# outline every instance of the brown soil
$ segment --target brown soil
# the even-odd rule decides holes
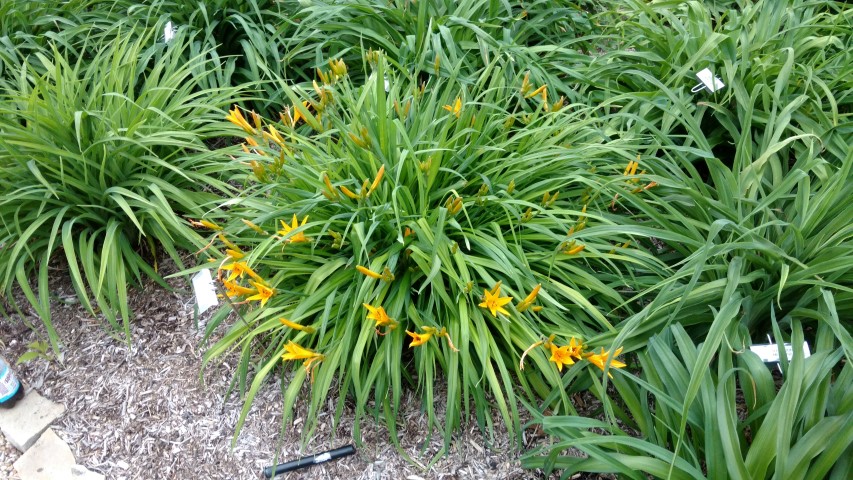
[[[58,435],[69,444],[79,463],[112,479],[167,478],[220,478],[249,479],[262,478],[262,468],[276,461],[280,462],[354,443],[352,430],[353,412],[348,406],[336,428],[332,421],[334,399],[329,399],[329,410],[320,414],[318,428],[300,450],[301,430],[306,415],[304,406],[281,432],[281,388],[272,381],[261,389],[233,448],[231,442],[242,403],[234,397],[223,398],[233,374],[234,361],[207,368],[203,383],[198,379],[203,352],[202,335],[193,319],[193,300],[188,292],[173,293],[151,284],[133,291],[132,306],[135,313],[130,346],[110,335],[100,319],[93,318],[77,303],[67,279],[51,282],[53,320],[63,345],[61,360],[38,359],[15,367],[26,384],[48,398],[65,405],[68,412],[52,426]],[[279,477],[286,479],[505,479],[552,478],[520,467],[519,454],[505,431],[497,431],[495,441],[485,439],[476,425],[469,425],[456,435],[449,452],[429,468],[425,467],[444,444],[437,434],[426,443],[427,421],[417,394],[407,391],[398,427],[402,449],[417,462],[408,462],[389,441],[388,431],[369,417],[362,421],[362,444],[355,455]],[[0,346],[8,358],[17,359],[32,341],[44,339],[39,319],[25,308],[22,314],[0,319]],[[17,479],[11,465],[20,454],[0,436],[0,477]],[[546,441],[543,436],[527,435],[525,446]]]

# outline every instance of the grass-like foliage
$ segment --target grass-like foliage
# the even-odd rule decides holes
[[[568,344],[571,337],[585,340],[614,329],[606,314],[625,305],[620,289],[630,272],[643,285],[660,283],[663,273],[653,257],[630,246],[630,237],[615,231],[586,243],[577,239],[585,226],[609,222],[600,214],[612,196],[595,192],[602,179],[617,179],[607,191],[629,195],[643,183],[624,182],[622,172],[633,156],[629,148],[601,144],[595,109],[563,103],[521,73],[495,63],[482,70],[471,84],[436,76],[422,84],[387,66],[381,54],[370,57],[375,69],[362,85],[353,83],[338,60],[309,88],[281,86],[293,103],[278,122],[266,124],[260,117],[235,109],[230,115],[246,136],[246,154],[236,157],[246,171],[244,194],[207,218],[225,229],[211,235],[211,249],[224,289],[242,316],[206,354],[207,363],[237,348],[242,353],[237,382],[247,399],[242,422],[258,389],[270,373],[295,370],[285,393],[285,415],[289,415],[307,378],[311,377],[311,411],[317,414],[331,388],[340,391],[339,413],[347,394],[353,394],[359,420],[366,411],[385,416],[392,431],[403,387],[409,383],[421,390],[431,423],[442,430],[447,441],[460,420],[474,412],[480,425],[488,428],[495,408],[512,431],[518,432],[517,395],[527,398],[547,395],[562,382],[545,349],[531,350],[524,372],[518,365],[524,350],[555,333],[555,344]],[[443,429],[434,412],[434,385],[442,373],[446,382],[446,424]],[[574,411],[562,389],[551,402],[557,410]],[[208,324],[209,333],[226,319],[232,307],[226,305]],[[286,360],[303,360],[305,369]]]
[[[203,140],[218,133],[222,108],[234,94],[232,90],[202,91],[191,72],[203,59],[183,59],[187,41],[183,36],[167,46],[155,40],[156,33],[150,29],[140,35],[132,28],[122,37],[120,24],[112,36],[116,40],[100,47],[94,57],[70,62],[65,47],[57,45],[21,55],[4,64],[3,93],[0,105],[0,220],[0,287],[8,296],[18,284],[47,327],[54,349],[58,342],[50,320],[49,265],[57,254],[65,258],[79,299],[90,312],[101,311],[114,329],[128,333],[127,285],[147,276],[159,279],[153,254],[160,247],[180,264],[177,247],[191,248],[191,233],[175,234],[188,227],[175,214],[202,215],[204,204],[216,197],[211,191],[227,192],[230,187],[216,179],[223,169],[220,161],[210,156]]]
[[[632,349],[672,324],[677,347],[672,347],[669,333],[652,341],[647,351],[641,353],[641,377],[615,378],[621,401],[604,400],[604,413],[616,413],[625,406],[630,415],[619,415],[642,435],[631,439],[610,423],[573,418],[542,419],[551,432],[567,442],[554,448],[547,460],[529,459],[528,466],[553,465],[575,471],[611,471],[634,477],[639,470],[660,478],[731,477],[822,478],[832,467],[839,479],[849,472],[849,463],[832,466],[850,444],[849,409],[841,399],[851,387],[849,364],[834,378],[842,352],[848,364],[853,346],[849,324],[839,322],[853,310],[851,250],[853,246],[853,217],[845,204],[853,193],[853,152],[850,143],[850,10],[831,2],[745,2],[736,9],[708,9],[697,2],[651,5],[631,2],[609,40],[628,39],[627,49],[616,49],[587,64],[583,73],[594,79],[587,90],[608,109],[619,108],[615,119],[622,135],[641,141],[659,187],[646,196],[614,198],[613,208],[624,215],[624,224],[664,230],[684,238],[676,243],[664,238],[660,258],[673,268],[673,275],[636,298],[650,298],[644,308],[618,325],[614,341]],[[752,354],[732,355],[771,331],[783,338],[774,318],[800,342],[804,336],[819,353],[799,366],[796,358],[776,401]],[[741,378],[740,386],[748,398],[760,389],[765,403],[744,421],[734,418],[733,362],[757,379]],[[722,91],[691,94],[688,73],[710,66],[727,86]],[[590,460],[558,458],[560,448],[569,444],[590,453]],[[654,416],[645,413],[648,392],[654,397]],[[824,397],[811,401],[814,386],[821,385]],[[589,429],[603,426],[612,436],[594,435]],[[717,353],[716,374],[704,370]],[[841,435],[838,445],[822,444],[825,438]],[[685,334],[705,342],[697,349]],[[595,226],[585,233],[589,237],[605,229]],[[719,313],[712,314],[708,305],[719,305]]]
[[[699,5],[636,7],[620,34],[635,33],[636,46],[608,53],[612,70],[595,72],[614,106],[619,103],[622,134],[643,141],[652,159],[647,163],[658,175],[660,197],[654,200],[626,197],[615,202],[627,214],[624,222],[664,229],[690,240],[667,243],[670,251],[661,256],[678,271],[659,287],[653,302],[621,329],[620,339],[660,331],[668,322],[708,325],[707,305],[721,302],[731,265],[736,261],[741,277],[740,292],[746,299],[743,321],[751,330],[768,331],[771,302],[775,301],[785,316],[802,308],[813,309],[819,297],[818,287],[832,289],[839,312],[846,317],[853,308],[853,293],[850,289],[853,262],[844,252],[850,252],[853,217],[844,202],[853,194],[853,151],[849,142],[851,103],[849,75],[851,28],[838,6],[794,2],[789,10],[758,2],[712,15]],[[711,64],[728,87],[717,93],[690,94],[683,67],[677,71],[669,58],[662,57],[664,45],[680,45],[669,51],[697,70]],[[807,40],[817,30],[826,34],[818,44]],[[656,27],[665,23],[679,25],[675,38],[670,28]],[[815,29],[793,28],[798,24],[814,25]],[[764,31],[769,23],[779,30]],[[697,36],[705,42],[688,42]]]
[[[533,452],[522,461],[527,468],[563,469],[562,478],[570,478],[579,471],[616,473],[625,478],[719,479],[742,478],[806,479],[819,478],[841,479],[849,477],[853,447],[853,372],[850,361],[850,334],[835,338],[839,320],[831,295],[824,291],[817,314],[826,320],[817,329],[812,355],[805,359],[802,348],[794,347],[794,357],[789,363],[780,344],[784,384],[777,385],[767,365],[746,347],[750,344],[748,332],[738,327],[735,315],[744,298],[734,297],[722,307],[715,321],[714,334],[698,346],[679,324],[651,339],[647,350],[638,354],[642,373],[638,376],[621,371],[613,379],[621,400],[615,401],[602,396],[626,427],[620,428],[609,422],[574,416],[542,417],[544,431],[561,439],[544,452]],[[794,345],[802,345],[805,335],[795,320],[791,340]],[[585,452],[588,458],[560,455],[569,446]]]

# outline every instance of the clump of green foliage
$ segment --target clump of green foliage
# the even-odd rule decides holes
[[[221,132],[220,110],[234,95],[235,90],[203,91],[191,71],[205,63],[203,58],[184,59],[188,39],[182,36],[169,45],[156,41],[157,29],[149,29],[140,35],[133,28],[123,37],[121,23],[114,33],[115,40],[97,51],[91,58],[77,57],[68,46],[54,44],[33,52],[25,51],[3,63],[3,93],[0,105],[0,259],[0,290],[10,298],[14,287],[19,287],[44,323],[55,350],[59,341],[50,319],[49,265],[59,257],[64,258],[79,300],[90,313],[102,313],[114,330],[129,335],[128,285],[149,276],[165,285],[157,272],[155,253],[161,248],[181,266],[178,248],[194,248],[193,233],[179,215],[202,216],[207,203],[232,189],[219,178],[224,166],[203,141]]]

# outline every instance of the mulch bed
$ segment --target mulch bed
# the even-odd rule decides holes
[[[133,320],[130,346],[110,335],[101,319],[93,318],[77,303],[71,285],[60,272],[51,284],[53,320],[63,345],[62,360],[37,359],[16,367],[21,378],[45,397],[65,405],[68,412],[51,427],[69,444],[79,463],[112,479],[165,478],[262,478],[262,468],[276,461],[281,462],[353,443],[353,411],[348,404],[337,427],[332,424],[334,398],[328,402],[328,411],[320,414],[318,427],[301,451],[301,427],[305,421],[306,405],[298,406],[294,419],[281,431],[281,386],[271,381],[259,391],[243,429],[232,449],[232,438],[242,403],[234,397],[223,399],[236,365],[233,360],[207,368],[203,382],[198,378],[203,352],[202,335],[193,318],[193,297],[187,292],[169,292],[151,283],[132,291]],[[424,468],[441,448],[444,441],[435,433],[427,443],[428,422],[416,392],[407,391],[398,426],[401,446],[419,465],[408,462],[389,441],[389,431],[369,417],[362,421],[362,444],[355,455],[279,477],[286,479],[510,479],[549,478],[540,473],[520,468],[519,453],[505,431],[498,431],[494,442],[486,440],[475,424],[466,426],[455,437],[449,452],[428,469]],[[16,314],[0,320],[0,345],[8,359],[17,359],[31,342],[44,338],[39,319],[22,306],[23,318]],[[0,477],[17,478],[11,466],[20,454],[0,437]],[[172,286],[183,287],[183,282],[175,279]]]

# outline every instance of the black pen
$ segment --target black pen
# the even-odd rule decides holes
[[[280,474],[343,457],[355,453],[355,448],[351,445],[343,447],[317,454],[308,456],[295,460],[273,466],[265,467],[263,473],[267,479]]]

